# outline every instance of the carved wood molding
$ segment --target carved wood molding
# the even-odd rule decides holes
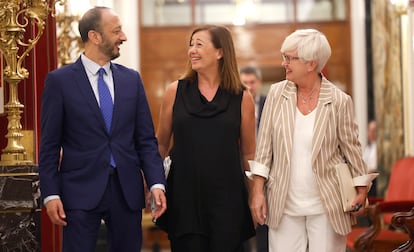
[[[393,215],[392,220],[392,225],[405,231],[409,234],[410,240],[405,243],[393,251],[394,252],[410,252],[414,251],[414,207],[408,212],[398,212]]]

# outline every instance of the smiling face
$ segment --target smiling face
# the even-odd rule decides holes
[[[210,69],[218,70],[218,61],[222,58],[222,53],[220,49],[215,48],[211,40],[211,36],[209,32],[205,30],[201,30],[193,34],[192,38],[191,38],[189,47],[188,52],[193,70],[198,72],[203,71]]]
[[[125,41],[127,40],[126,36],[122,30],[122,26],[119,17],[113,12],[109,10],[102,11],[101,24],[101,29],[100,33],[101,39],[101,43],[99,46],[99,51],[111,60],[112,60],[120,56],[120,50],[119,46]]]
[[[282,57],[283,57],[282,65],[285,69],[286,73],[286,79],[293,82],[297,84],[301,83],[311,72],[315,72],[316,74],[316,68],[317,64],[315,60],[307,61],[301,59],[298,55],[297,51],[287,51],[285,52],[284,52]]]

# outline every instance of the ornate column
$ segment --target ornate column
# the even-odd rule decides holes
[[[46,18],[49,11],[49,6],[47,0],[0,0],[0,49],[4,57],[5,65],[3,75],[8,87],[9,100],[5,106],[5,110],[8,120],[7,133],[5,136],[8,140],[6,148],[2,152],[0,164],[5,165],[22,165],[31,164],[34,162],[28,159],[24,148],[21,142],[23,136],[21,122],[20,122],[22,110],[25,106],[18,100],[18,85],[21,80],[26,79],[29,75],[29,71],[22,66],[23,62],[26,57],[36,44],[43,33]],[[26,28],[31,28],[33,25],[36,32],[34,37],[25,39]]]
[[[63,66],[74,62],[79,56],[81,52],[82,48],[82,41],[79,33],[77,30],[78,22],[80,18],[79,13],[78,15],[79,10],[75,11],[71,4],[76,4],[80,6],[84,5],[89,7],[89,4],[82,3],[72,0],[70,4],[68,0],[61,0],[56,11],[57,12],[56,17],[57,24],[58,54],[59,66]],[[72,13],[73,10],[75,13]]]

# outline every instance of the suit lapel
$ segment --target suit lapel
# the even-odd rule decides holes
[[[282,108],[282,115],[284,115],[282,120],[286,122],[282,124],[287,126],[284,130],[284,134],[283,138],[285,150],[286,158],[290,167],[290,160],[293,142],[294,126],[295,121],[296,105],[296,85],[292,82],[288,81],[283,91],[282,96],[284,98],[284,102],[281,104]]]
[[[313,138],[312,165],[315,161],[317,156],[320,151],[329,120],[332,115],[332,111],[331,107],[332,103],[332,88],[327,80],[323,78],[321,85],[319,100],[316,113]],[[292,149],[296,108],[296,87],[294,83],[288,81],[282,93],[282,97],[285,98],[281,105],[281,110],[286,127],[284,130],[283,145],[285,149],[286,159],[290,167],[290,158]]]
[[[84,96],[87,103],[91,110],[93,110],[93,114],[97,117],[96,118],[101,124],[101,125],[106,133],[107,132],[104,119],[98,103],[90,83],[84,67],[80,58],[80,56],[77,61],[71,66],[73,66],[72,70],[75,72],[73,74],[75,82],[80,92],[80,95]]]
[[[331,111],[332,111],[331,107],[332,103],[332,89],[325,78],[322,79],[319,101],[316,113],[314,129],[313,138],[312,161],[312,165],[315,161],[317,156],[320,151],[323,140],[326,133],[327,128],[329,119],[332,115]]]
[[[116,65],[111,63],[111,69],[113,78],[114,90],[114,107],[111,126],[111,133],[116,126],[119,119],[120,113],[119,113],[122,102],[121,95],[122,90],[126,90],[121,87],[123,83],[127,83],[123,78],[123,77],[118,68]]]

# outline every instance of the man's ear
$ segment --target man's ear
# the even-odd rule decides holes
[[[101,34],[99,32],[92,30],[91,29],[88,33],[88,37],[89,41],[90,41],[95,44],[99,44],[101,41]]]

